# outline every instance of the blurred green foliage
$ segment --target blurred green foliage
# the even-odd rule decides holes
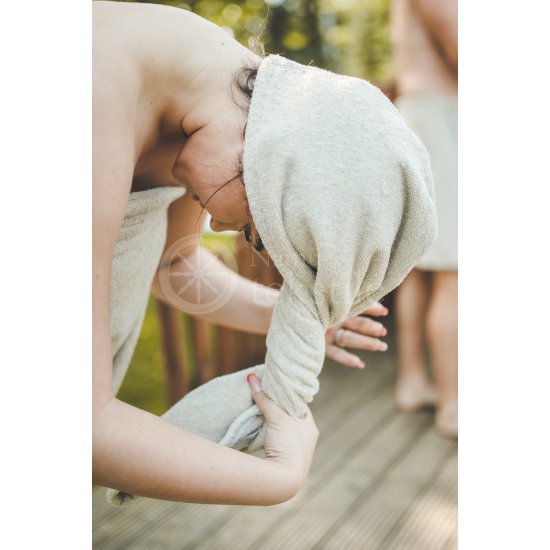
[[[169,406],[165,372],[165,362],[161,344],[161,338],[155,300],[150,298],[139,340],[126,376],[117,396],[121,400],[157,415],[163,414]],[[204,233],[201,238],[202,245],[213,253],[224,255],[226,250],[234,251],[234,236],[230,233],[219,234],[209,233]],[[194,365],[191,364],[193,356],[189,349],[184,349],[184,363],[190,367],[188,374],[191,379],[194,373]],[[188,323],[184,323],[184,330],[188,329]]]
[[[164,361],[161,344],[158,319],[156,313],[156,305],[153,299],[150,300],[138,343],[126,376],[118,394],[118,398],[126,402],[157,415],[164,413],[168,407]]]
[[[144,2],[167,5],[187,9],[226,29],[240,42],[247,46],[250,38],[259,35],[267,53],[278,53],[304,64],[311,64],[338,72],[368,79],[382,86],[388,85],[393,77],[389,24],[391,0],[189,0],[185,2],[148,0]]]

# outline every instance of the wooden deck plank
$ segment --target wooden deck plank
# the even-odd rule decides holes
[[[343,422],[341,417],[331,419],[332,423],[338,420],[332,430],[327,432],[326,425],[320,417],[320,411],[316,415],[320,430],[324,435],[320,439],[310,474],[305,486],[295,498],[285,504],[269,508],[243,507],[225,524],[209,537],[201,539],[201,543],[197,548],[203,545],[210,549],[253,548],[261,543],[263,549],[265,532],[277,528],[298,512],[301,514],[303,508],[323,487],[325,482],[334,475],[348,458],[358,438],[364,439],[377,430],[383,429],[387,416],[393,414],[387,376],[380,379],[383,384],[379,389],[374,383],[370,386],[372,394],[361,394],[353,401],[351,395],[344,392],[340,395],[342,404],[340,408],[347,417]],[[349,406],[347,411],[343,404]]]
[[[268,539],[265,534],[261,544],[262,550],[289,548],[311,549],[315,547],[334,524],[340,520],[347,509],[359,496],[366,495],[377,486],[384,473],[407,449],[427,427],[429,415],[423,412],[418,415],[402,415],[392,412],[386,423],[370,438],[358,437],[353,448],[347,452],[339,467],[331,476],[326,478],[321,490],[311,499],[301,505],[298,513],[287,517],[270,531]],[[345,545],[338,548],[355,548]]]
[[[131,509],[112,509],[110,519],[99,522],[94,522],[93,529],[93,549],[110,549],[124,542],[131,542],[134,538],[134,534],[136,526],[145,525],[155,525],[164,513],[168,511],[173,503],[165,501],[154,501],[150,499],[141,499],[133,504]],[[102,500],[106,499],[103,491],[102,493]],[[126,546],[127,549],[133,546]]]
[[[457,520],[448,541],[443,550],[457,550],[458,548],[458,522]]]
[[[105,503],[104,488],[94,488],[93,516],[94,520],[93,547],[97,550],[168,550],[183,549],[216,550],[274,549],[295,550],[321,549],[382,550],[423,550],[456,548],[456,443],[439,438],[432,426],[433,416],[427,412],[411,415],[396,413],[393,403],[393,382],[395,374],[395,356],[388,354],[369,354],[366,362],[372,366],[364,372],[328,364],[321,375],[321,390],[311,407],[321,434],[308,482],[299,495],[287,503],[272,507],[254,507],[199,505],[166,502],[142,498],[127,509],[118,510]]]
[[[114,509],[106,503],[103,488],[97,488],[94,492],[94,548],[117,548],[117,540],[126,545],[131,542],[134,548],[141,540],[153,543],[157,532],[170,529],[174,526],[189,544],[207,535],[213,524],[226,522],[229,516],[236,513],[240,507],[231,507],[196,505],[157,501],[150,499],[141,499],[128,508],[120,510]],[[320,429],[334,421],[334,410],[344,410],[355,405],[354,394],[358,403],[361,401],[361,394],[365,393],[365,399],[369,399],[369,394],[376,390],[377,381],[392,376],[383,360],[379,365],[373,365],[368,373],[352,372],[340,366],[328,365],[322,373],[321,390],[313,405],[315,417]],[[107,545],[109,533],[116,539]],[[161,510],[159,514],[148,511],[151,508]],[[365,384],[357,384],[362,377]]]
[[[456,534],[457,518],[456,514],[457,498],[457,455],[453,453],[434,483],[427,486],[424,494],[417,499],[414,506],[409,508],[405,517],[401,519],[399,526],[385,543],[384,548],[388,550],[407,550],[411,549],[432,550],[440,550],[456,541]]]
[[[431,427],[408,448],[394,463],[390,464],[380,479],[375,491],[365,492],[343,513],[341,522],[336,524],[333,530],[316,548],[327,549],[351,548],[386,549],[388,539],[397,525],[410,508],[415,506],[417,497],[433,480],[447,461],[454,450],[453,442],[443,439]],[[422,546],[407,545],[408,550],[425,550]]]

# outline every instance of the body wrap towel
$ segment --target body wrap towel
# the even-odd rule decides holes
[[[113,360],[113,391],[115,395],[119,390],[131,360],[141,329],[146,310],[152,282],[161,257],[166,239],[167,225],[167,215],[170,204],[185,194],[185,189],[174,187],[162,187],[131,193],[128,200],[127,209],[118,235],[113,254],[110,295],[111,337]]]
[[[324,334],[327,328],[359,313],[399,285],[435,238],[436,220],[430,165],[426,150],[404,123],[397,110],[379,89],[360,79],[338,75],[271,55],[261,62],[255,82],[247,124],[243,159],[245,189],[255,226],[269,254],[284,279],[267,338],[266,364],[218,378],[189,393],[166,413],[165,419],[193,432],[236,449],[253,451],[262,447],[265,428],[261,414],[253,403],[245,375],[253,370],[261,380],[264,392],[292,416],[300,417],[318,390],[318,377],[324,360]],[[131,495],[111,491],[108,496],[114,504],[121,504]]]

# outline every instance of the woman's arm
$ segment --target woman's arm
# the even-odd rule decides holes
[[[262,411],[272,427],[266,436],[266,448],[270,437],[273,456],[262,459],[221,446],[172,425],[153,415],[112,398],[94,418],[94,452],[93,456],[94,482],[137,495],[168,500],[202,503],[268,505],[283,502],[295,495],[303,483],[309,469],[318,434],[311,417],[297,421],[289,417],[260,393],[264,400]],[[261,401],[256,397],[259,406]]]
[[[267,334],[279,291],[254,282],[240,276],[227,267],[212,254],[200,246],[200,233],[204,220],[200,206],[187,195],[170,206],[167,240],[165,248],[179,253],[163,260],[156,275],[153,285],[153,292],[157,298],[177,309],[222,326],[260,335]],[[344,365],[361,368],[365,366],[363,360],[335,344],[335,336],[337,329],[342,327],[346,329],[345,348],[374,351],[384,351],[388,346],[378,339],[388,333],[382,324],[365,317],[354,317],[326,332],[326,355]],[[375,304],[363,313],[374,316],[387,316],[388,310],[379,304]],[[161,276],[170,287],[170,292],[166,294],[160,282]],[[198,293],[198,284],[192,277],[200,277],[200,303]],[[217,299],[230,289],[222,300]]]
[[[413,0],[413,4],[423,23],[435,43],[454,70],[458,69],[458,4],[457,0]]]
[[[175,262],[169,267],[160,267],[153,284],[153,293],[159,299],[175,308],[212,323],[245,332],[262,335],[267,334],[274,308],[278,297],[279,291],[254,282],[243,277],[227,267],[206,249],[197,247]],[[159,281],[163,274],[172,290],[169,294],[165,293]],[[202,278],[199,282],[193,280],[194,276]],[[169,271],[176,276],[171,276],[166,273]]]
[[[138,495],[190,502],[238,504],[274,504],[292,497],[301,486],[309,469],[317,437],[317,430],[311,417],[297,423],[261,394],[258,402],[268,421],[266,440],[270,440],[276,452],[261,459],[226,448],[178,428],[157,417],[117,400],[112,391],[112,355],[110,331],[110,282],[113,250],[122,221],[131,185],[134,160],[132,126],[119,110],[102,109],[104,105],[117,105],[116,97],[104,102],[94,103],[93,184],[93,411],[92,422],[93,478],[95,482]]]
[[[180,254],[167,258],[163,257],[163,261],[168,260],[170,265],[161,264],[153,282],[153,293],[160,300],[175,308],[212,323],[245,332],[263,335],[267,334],[273,311],[278,295],[278,290],[272,289],[244,278],[226,266],[200,244],[200,234],[204,221],[201,207],[186,194],[170,206],[168,230],[165,250],[174,249]],[[167,293],[159,281],[161,277],[170,284],[171,291]]]

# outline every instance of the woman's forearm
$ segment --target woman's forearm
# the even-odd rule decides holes
[[[212,254],[202,248],[199,248],[169,267],[161,267],[155,278],[152,290],[158,299],[180,310],[218,325],[255,334],[266,335],[269,327],[274,307],[278,297],[279,291],[251,281],[237,274],[221,262]],[[169,282],[173,292],[166,293],[159,282],[163,270],[169,269],[171,273],[177,272],[178,275],[165,277]],[[200,299],[197,290],[197,282],[192,279],[198,272],[203,279],[200,284]],[[205,307],[196,307],[202,304]],[[215,307],[208,306],[213,303]]]
[[[457,0],[414,0],[413,5],[422,20],[423,24],[450,64],[456,70],[458,66],[458,5]]]
[[[172,425],[158,417],[133,407],[113,398],[94,419],[93,434],[93,460],[94,482],[136,495],[167,500],[201,503],[229,504],[268,505],[284,502],[293,496],[298,489],[294,480],[288,478],[280,464],[269,460],[257,458],[216,444]]]

